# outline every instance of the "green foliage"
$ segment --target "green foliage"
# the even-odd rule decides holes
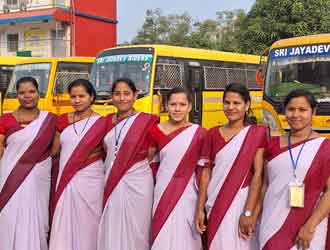
[[[268,47],[274,42],[280,39],[313,34],[326,33],[330,32],[330,0],[280,0],[276,1],[270,0],[256,0],[255,4],[242,22],[240,35],[239,37],[240,51],[247,53],[260,53]]]
[[[239,29],[241,22],[245,16],[244,11],[242,10],[228,11],[217,12],[217,19],[208,19],[200,22],[192,20],[191,16],[187,12],[180,15],[164,15],[160,9],[156,9],[154,10],[147,10],[145,20],[143,25],[132,42],[134,44],[144,44],[151,43],[166,44],[199,48],[215,49],[216,50],[233,51],[238,50],[239,46],[237,42],[238,41]]]
[[[187,46],[197,48],[201,48],[216,49],[217,47],[217,43],[216,38],[218,27],[218,22],[215,20],[208,19],[202,22],[195,22],[194,24],[193,31],[190,35],[189,39],[187,41]]]
[[[217,12],[217,16],[221,29],[221,36],[219,40],[219,45],[217,49],[219,50],[233,52],[238,52],[240,49],[239,39],[240,33],[240,28],[242,24],[242,23],[246,16],[244,10],[240,9],[232,11],[225,11]]]
[[[194,21],[188,13],[184,13],[180,15],[164,15],[160,9],[151,10],[147,10],[144,23],[131,43],[138,44],[155,43],[211,49],[256,54],[260,54],[274,42],[280,39],[311,34],[326,33],[330,33],[330,0],[256,0],[251,10],[246,14],[243,10],[225,11],[220,11],[216,12],[217,18],[200,21]]]
[[[179,15],[172,15],[164,16],[159,8],[154,10],[147,10],[146,13],[145,21],[142,27],[138,32],[137,36],[133,39],[132,43],[137,44],[152,44],[156,43],[163,44],[163,43],[177,45],[184,45],[191,30],[191,25],[192,21],[190,16],[186,13]]]

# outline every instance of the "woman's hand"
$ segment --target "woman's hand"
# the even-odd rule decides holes
[[[195,218],[195,222],[196,230],[201,234],[203,234],[206,230],[206,226],[204,222],[205,222],[205,215],[204,211],[199,211],[199,209],[196,213]]]
[[[255,230],[255,221],[253,216],[244,216],[243,213],[240,217],[239,222],[239,233],[240,237],[241,237],[245,240],[249,239],[251,237]]]
[[[311,225],[307,222],[306,224],[301,227],[298,234],[296,238],[296,241],[297,249],[306,250],[308,250],[310,246],[310,244],[313,238],[315,230],[315,227]]]

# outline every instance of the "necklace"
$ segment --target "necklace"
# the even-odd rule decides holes
[[[75,124],[77,122],[81,120],[75,121],[75,117],[76,113],[75,111],[73,114],[73,127],[74,131],[77,136],[81,136],[86,128],[87,125],[93,112],[90,112],[90,113],[87,120],[86,121],[83,128],[80,133],[81,134],[78,134]]]
[[[123,125],[120,129],[118,135],[119,136],[117,136],[118,114],[117,112],[115,115],[115,148],[114,146],[115,150],[115,158],[116,156],[118,151],[120,138],[121,137],[121,133],[123,129],[126,125],[127,123],[133,115],[133,111],[131,111],[128,116]]]
[[[36,119],[39,115],[40,114],[40,110],[38,108],[36,114],[33,114],[35,115],[31,118],[33,119],[26,120],[25,121],[23,117],[22,119],[21,113],[20,115],[21,111],[20,108],[19,108],[16,113],[17,117],[17,122],[20,124],[27,124],[31,122]]]

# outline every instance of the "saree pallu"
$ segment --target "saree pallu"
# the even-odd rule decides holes
[[[56,117],[50,113],[41,111],[39,117],[23,128],[18,125],[10,130],[6,136],[6,146],[0,164],[0,248],[8,250],[47,250],[48,246],[47,242],[49,230],[49,205],[50,183],[51,159],[49,156],[49,152],[55,132]]]
[[[159,166],[156,175],[156,181],[154,193],[153,215],[152,222],[152,250],[175,250],[179,249],[186,250],[202,250],[201,235],[196,231],[194,223],[194,216],[196,208],[197,198],[197,191],[195,174],[201,151],[201,146],[205,135],[205,131],[197,125],[192,125],[172,134],[163,137],[165,141],[161,141],[159,147]]]
[[[94,149],[101,143],[105,132],[105,119],[99,116],[93,116],[74,123],[75,127],[71,124],[63,130],[60,136],[61,148],[58,170],[58,175],[55,182],[56,187],[51,206],[52,223],[49,250],[92,250],[97,248],[97,235],[98,227],[102,212],[102,205],[104,182],[104,163],[100,156],[93,158],[88,158]],[[81,131],[81,134],[76,135],[76,131]],[[86,119],[89,119],[88,123]]]
[[[106,172],[106,180],[104,198],[104,208],[102,218],[100,223],[98,239],[98,250],[150,250],[150,232],[153,194],[153,187],[154,185],[152,172],[147,157],[148,145],[148,140],[147,136],[149,129],[155,125],[158,121],[158,117],[143,113],[139,113],[119,121],[117,125],[113,123],[113,115],[108,116],[108,132],[104,139],[104,143],[107,150],[107,154],[105,162]],[[119,149],[115,156],[115,134],[117,137]],[[117,128],[117,134],[114,132]]]
[[[207,138],[209,143],[214,144],[209,147],[218,150],[214,155],[214,159],[204,159],[212,162],[212,172],[207,191],[207,199],[205,207],[206,209],[208,222],[207,227],[207,235],[208,249],[213,250],[223,249],[230,250],[256,250],[256,240],[254,236],[250,239],[244,240],[239,235],[239,218],[243,212],[246,201],[248,197],[251,178],[252,178],[255,155],[258,149],[264,147],[267,140],[267,127],[252,125],[244,128],[226,143],[220,134],[218,126],[210,131]]]
[[[269,184],[264,198],[259,235],[260,250],[273,250],[277,249],[290,250],[297,250],[295,243],[296,237],[300,229],[312,214],[325,187],[330,174],[329,161],[330,149],[330,141],[322,137],[306,141],[303,150],[299,159],[299,164],[296,170],[297,177],[299,181],[303,181],[305,187],[304,208],[291,208],[289,204],[289,183],[295,180],[289,152],[287,147],[280,148],[278,139],[277,148],[273,149],[268,160],[267,171]],[[328,250],[329,246],[329,238],[327,241],[328,225],[328,218],[325,218],[317,227],[310,245],[310,250]],[[302,142],[291,148],[295,160],[302,146]]]

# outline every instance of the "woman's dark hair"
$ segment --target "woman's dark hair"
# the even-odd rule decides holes
[[[96,92],[94,87],[90,81],[85,79],[76,79],[69,84],[67,88],[69,93],[71,92],[72,88],[79,86],[83,87],[89,95],[93,97],[92,103],[94,103],[96,96]]]
[[[39,86],[37,80],[35,78],[28,76],[25,77],[23,77],[17,80],[16,85],[16,90],[17,92],[19,88],[22,83],[31,82],[36,89],[38,93],[39,91]]]
[[[116,79],[112,85],[111,89],[111,93],[113,93],[114,92],[116,87],[119,84],[117,83],[123,82],[127,84],[130,89],[131,89],[133,93],[136,93],[138,91],[135,85],[134,81],[129,78],[120,78]]]
[[[317,102],[313,94],[307,90],[301,89],[297,89],[292,91],[285,97],[284,102],[284,108],[286,108],[286,107],[293,98],[304,97],[306,97],[305,98],[309,104],[313,111],[317,108]]]
[[[180,87],[175,87],[171,89],[167,94],[167,102],[168,102],[170,98],[173,94],[177,94],[181,93],[185,94],[189,103],[192,103],[192,99],[191,92],[187,89]]]
[[[250,102],[250,106],[251,106],[251,98],[249,92],[249,91],[245,85],[238,83],[234,83],[227,85],[224,91],[223,97],[223,101],[225,98],[227,93],[230,92],[236,93],[240,95],[244,101],[246,103]],[[251,115],[252,113],[252,111],[250,107],[249,107],[247,114],[245,114],[244,119],[244,123],[247,124],[256,124],[257,122],[255,116]]]

